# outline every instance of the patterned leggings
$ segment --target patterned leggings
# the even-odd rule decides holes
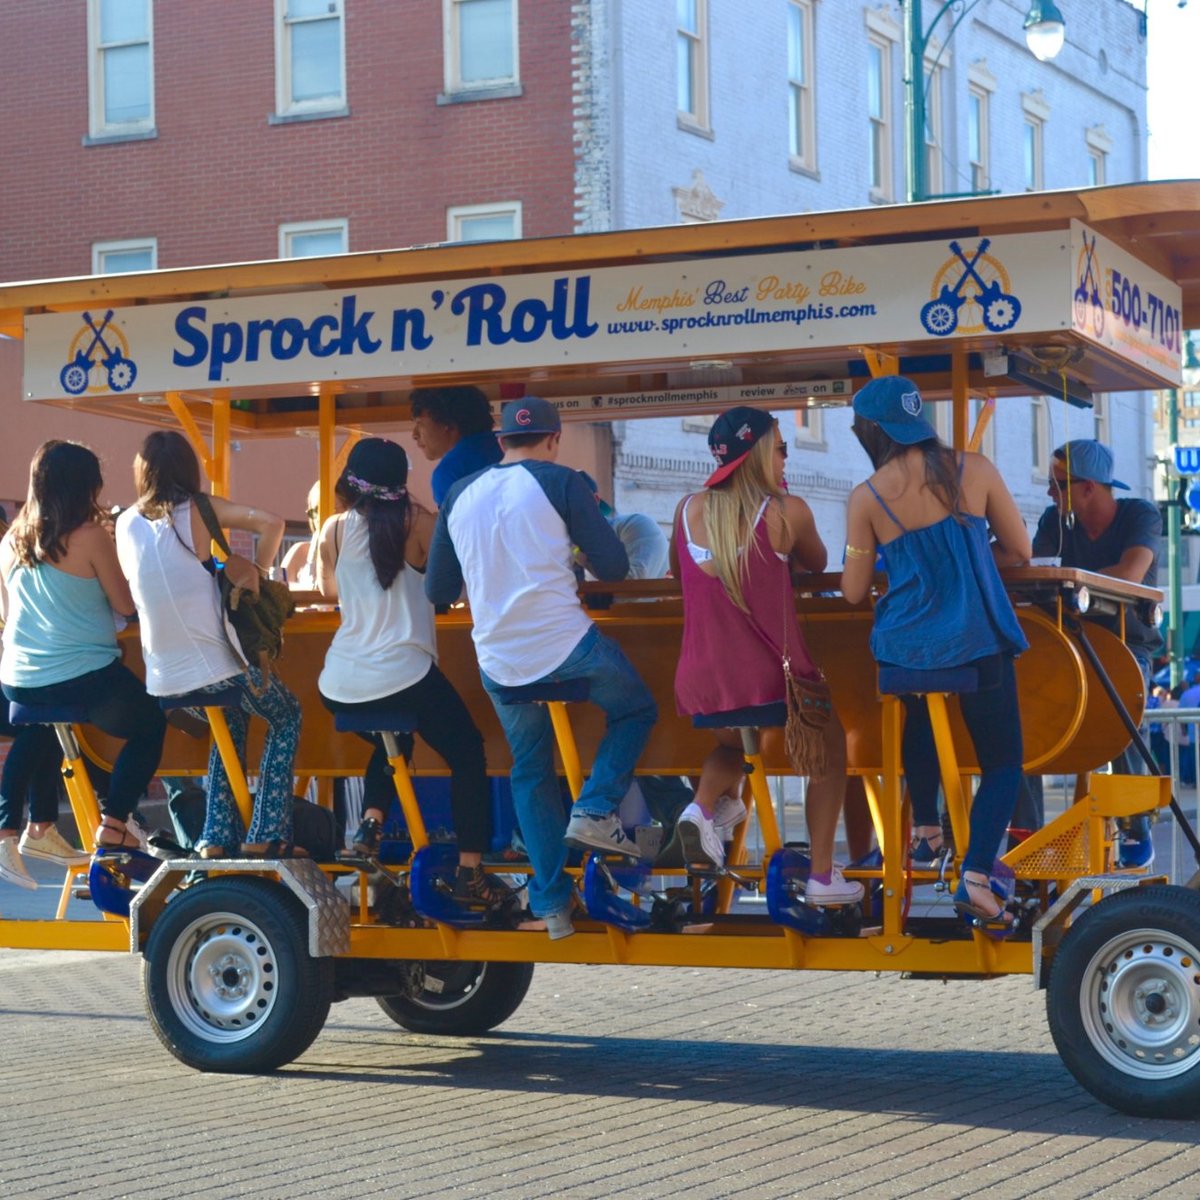
[[[262,757],[250,831],[243,837],[243,827],[224,765],[214,742],[208,768],[208,797],[202,843],[234,849],[244,840],[251,843],[291,840],[293,811],[293,770],[301,723],[300,702],[273,673],[268,676],[265,689],[257,693],[252,689],[263,687],[263,674],[257,667],[248,667],[245,673],[198,690],[213,694],[234,686],[241,692],[241,706],[224,710],[233,741],[244,769],[248,715],[261,716],[268,726]]]

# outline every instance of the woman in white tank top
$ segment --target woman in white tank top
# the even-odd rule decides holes
[[[331,711],[367,712],[403,709],[416,714],[420,736],[445,761],[451,772],[451,804],[459,852],[459,869],[455,893],[462,900],[501,906],[512,895],[505,885],[483,871],[480,860],[491,838],[490,799],[482,737],[458,693],[438,668],[433,607],[424,596],[424,572],[435,516],[411,500],[407,491],[408,458],[403,448],[387,439],[368,438],[354,445],[336,489],[347,510],[328,519],[320,532],[316,580],[323,597],[339,602],[341,617],[318,682],[322,700]],[[384,818],[395,794],[381,737],[362,734],[374,747],[365,778],[363,820],[353,840],[359,854],[374,855],[380,846]],[[406,758],[412,755],[412,735],[398,736]]]
[[[156,696],[175,696],[197,691],[214,693],[235,686],[240,694],[240,707],[226,709],[227,721],[240,758],[244,759],[248,716],[260,715],[268,724],[250,830],[244,830],[217,747],[210,752],[205,826],[198,848],[204,857],[251,856],[285,857],[303,853],[292,844],[293,768],[301,717],[299,702],[274,673],[246,665],[232,630],[226,625],[213,561],[207,551],[210,537],[191,498],[201,491],[200,465],[187,439],[174,431],[155,431],[146,438],[134,464],[138,503],[120,516],[117,525],[117,551],[138,610],[148,692]],[[212,496],[213,509],[222,527],[249,531],[257,535],[256,567],[264,576],[278,551],[284,528],[282,517]]]

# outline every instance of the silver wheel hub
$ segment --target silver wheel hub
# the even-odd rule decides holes
[[[239,1041],[251,1035],[272,1011],[277,997],[277,963],[273,948],[255,924],[231,913],[213,913],[199,918],[187,927],[171,948],[167,968],[167,981],[172,1008],[191,1032],[209,1041],[223,1043]]]
[[[1133,930],[1111,940],[1094,955],[1083,977],[1080,1000],[1084,1026],[1095,1048],[1109,1063],[1125,1073],[1141,1078],[1158,1079],[1179,1075],[1200,1065],[1200,952],[1183,938],[1154,929]]]

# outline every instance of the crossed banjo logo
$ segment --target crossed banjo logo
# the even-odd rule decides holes
[[[921,307],[920,321],[930,336],[945,337],[957,333],[972,334],[981,332],[1002,333],[1012,328],[1020,317],[1021,303],[1012,292],[1008,274],[1002,263],[994,256],[987,253],[991,240],[983,237],[973,252],[967,254],[956,240],[948,243],[952,254],[935,274],[930,291],[931,299]]]
[[[98,324],[87,311],[82,314],[83,324],[73,337],[68,348],[68,361],[60,372],[60,383],[65,392],[72,395],[110,391],[121,392],[128,390],[136,380],[137,366],[129,356],[129,345],[123,330],[113,322],[114,310],[108,310]]]

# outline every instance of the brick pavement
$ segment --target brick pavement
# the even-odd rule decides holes
[[[1022,979],[944,984],[855,975],[542,966],[524,1006],[495,1036],[465,1039],[417,1036],[398,1028],[368,999],[335,1005],[326,1029],[303,1059],[272,1077],[209,1077],[183,1068],[158,1045],[143,1016],[136,963],[125,956],[0,952],[0,1086],[8,1098],[0,1196],[33,1200],[75,1196],[187,1200],[196,1197],[485,1197],[508,1200],[554,1197],[824,1198],[1089,1197],[1106,1200],[1200,1195],[1200,1153],[1195,1122],[1152,1122],[1114,1114],[1082,1092],[1059,1063],[1046,1030],[1043,999]]]

